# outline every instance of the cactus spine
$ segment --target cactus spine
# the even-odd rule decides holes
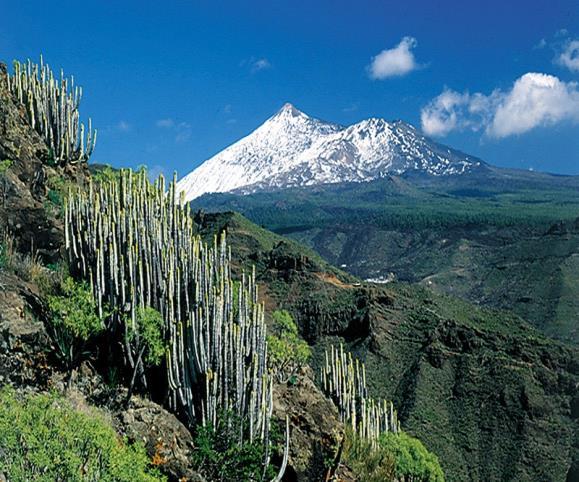
[[[350,425],[353,431],[359,436],[376,444],[381,434],[388,432],[399,433],[400,425],[392,403],[385,400],[377,400],[368,396],[365,365],[357,359],[353,358],[350,352],[346,353],[341,343],[339,348],[332,346],[325,353],[325,361],[321,371],[321,381],[323,390],[337,405],[342,422]]]
[[[195,233],[195,225],[188,206],[178,200],[175,178],[166,192],[163,176],[154,185],[149,182],[145,172],[122,171],[119,180],[96,186],[91,184],[86,192],[78,191],[68,196],[65,212],[66,246],[72,268],[91,280],[98,308],[102,313],[106,306],[117,307],[109,321],[109,328],[130,323],[134,325],[138,309],[151,305],[160,312],[165,322],[165,338],[168,343],[166,360],[170,403],[172,409],[186,415],[191,425],[197,423],[217,425],[217,419],[224,414],[233,413],[245,423],[238,436],[239,442],[263,440],[269,455],[269,433],[273,407],[272,380],[267,371],[266,329],[263,306],[259,303],[255,272],[243,275],[239,283],[232,282],[231,255],[224,235],[208,247]],[[136,357],[129,341],[125,339],[127,362],[133,369]]]
[[[60,164],[84,162],[88,160],[94,149],[97,137],[97,131],[92,129],[92,124],[90,118],[86,130],[84,124],[80,122],[79,107],[82,96],[82,88],[74,85],[74,77],[66,78],[61,70],[60,80],[56,79],[49,66],[44,63],[41,55],[40,64],[35,64],[28,60],[25,64],[14,60],[14,71],[12,75],[8,75],[8,88],[18,102],[24,106],[29,123],[46,142],[51,151],[55,162]]]

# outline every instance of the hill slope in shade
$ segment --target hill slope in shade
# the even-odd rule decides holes
[[[200,234],[209,240],[222,229],[226,229],[238,269],[255,265],[262,299],[268,313],[275,309],[288,309],[299,323],[301,334],[315,347],[314,365],[322,361],[324,348],[329,344],[342,342],[367,364],[371,393],[393,399],[399,411],[403,428],[420,439],[438,455],[448,481],[571,481],[579,469],[575,436],[577,431],[579,398],[575,387],[579,380],[578,354],[575,348],[551,340],[513,314],[477,307],[449,296],[437,295],[429,289],[398,283],[383,286],[364,283],[324,262],[307,248],[265,230],[234,213],[199,215]]]
[[[205,162],[179,182],[178,189],[184,193],[187,201],[207,193],[236,191],[253,192],[260,190],[345,182],[360,182],[379,178],[391,173],[399,174],[408,171],[415,170],[437,176],[463,173],[483,166],[482,161],[431,141],[423,136],[412,126],[400,121],[390,122],[377,118],[371,118],[346,127],[312,118],[289,104],[285,104],[282,109],[249,135],[235,143]]]

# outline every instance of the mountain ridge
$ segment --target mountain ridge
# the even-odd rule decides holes
[[[435,142],[422,135],[415,127],[400,120],[391,122],[375,117],[369,118],[348,126],[344,126],[311,117],[287,102],[280,110],[252,132],[203,163],[178,182],[178,190],[184,193],[186,202],[207,193],[224,192],[252,193],[262,190],[347,182],[362,182],[377,179],[390,174],[401,174],[408,171],[419,171],[435,176],[461,174],[486,165],[481,160]]]

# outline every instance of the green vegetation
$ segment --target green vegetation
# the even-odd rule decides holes
[[[91,173],[91,179],[97,184],[101,184],[105,185],[111,182],[118,181],[120,177],[120,171],[113,168],[109,165],[102,165],[92,164],[89,166]]]
[[[64,215],[65,204],[66,198],[71,190],[77,188],[77,184],[60,174],[53,174],[48,178],[47,183],[48,191],[44,207],[48,214],[61,219]]]
[[[385,433],[380,436],[377,445],[351,431],[347,430],[344,436],[342,452],[342,460],[354,473],[360,482],[393,482],[398,481],[421,482],[444,482],[445,478],[436,455],[428,451],[420,441],[403,432],[397,433]]]
[[[396,479],[415,482],[444,482],[445,478],[437,457],[428,451],[418,439],[414,438],[403,432],[398,434],[386,433],[381,436],[379,442],[380,449],[392,455],[395,461],[395,469]]]
[[[161,314],[156,310],[150,307],[138,309],[136,315],[136,321],[134,325],[131,321],[125,321],[125,326],[128,331],[127,340],[129,344],[131,355],[136,354],[136,359],[133,359],[133,371],[130,382],[127,400],[129,400],[132,394],[137,373],[143,361],[147,367],[158,366],[162,361],[165,355],[166,349],[163,334],[164,321]]]
[[[307,365],[311,356],[311,349],[304,340],[299,337],[298,330],[296,325],[290,313],[285,310],[279,310],[272,313],[273,326],[272,327],[272,335],[267,336],[269,361],[270,368],[273,372],[278,382],[285,382],[294,380],[299,370]]]
[[[239,443],[239,433],[244,430],[242,426],[242,421],[233,414],[219,417],[216,429],[211,425],[197,427],[194,439],[193,466],[208,480],[217,482],[235,481],[233,480],[248,482],[266,480],[271,480],[276,474],[275,469],[268,461],[269,457],[262,443],[246,441]],[[264,470],[264,463],[268,464]]]
[[[460,189],[443,179],[432,181],[432,185],[422,186],[403,179],[393,178],[366,183],[308,188],[299,188],[241,196],[229,194],[217,194],[196,199],[191,203],[193,209],[204,209],[210,211],[234,210],[243,214],[256,223],[276,232],[288,234],[332,226],[347,226],[366,225],[387,229],[439,229],[451,227],[486,226],[504,227],[511,226],[542,226],[546,223],[576,218],[579,207],[579,181],[556,178],[547,180],[535,187],[506,183],[492,178],[465,178],[461,181],[467,186],[471,183],[477,188],[483,182],[487,191],[476,194],[474,189]]]
[[[360,482],[394,482],[396,479],[396,460],[392,453],[355,434],[352,430],[347,430],[344,436],[342,452],[342,460],[352,471]]]
[[[1,389],[0,394],[0,473],[12,482],[64,480],[74,482],[134,482],[151,482],[165,480],[150,465],[144,449],[137,445],[128,445],[118,438],[114,431],[96,411],[76,411],[66,400],[53,395],[31,395],[20,397],[8,389]]]
[[[13,164],[13,160],[6,159],[1,161],[0,162],[0,184],[2,191],[2,204],[5,205],[6,198],[7,192],[7,181],[6,174],[7,172]]]
[[[99,334],[104,328],[102,319],[98,316],[96,304],[90,287],[85,283],[76,281],[69,275],[60,285],[59,294],[48,296],[48,303],[50,311],[49,330],[56,345],[58,356],[68,369],[72,370],[84,354],[84,350],[89,340]]]

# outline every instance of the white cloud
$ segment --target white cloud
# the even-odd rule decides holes
[[[441,94],[434,99],[426,106],[421,110],[421,122],[423,131],[429,135],[438,136],[443,136],[463,125],[465,123],[464,110],[468,105],[469,101],[469,93],[462,94],[448,89],[445,89]]]
[[[171,128],[173,127],[175,123],[173,119],[169,118],[165,118],[167,119],[161,119],[157,120],[156,125],[157,127],[164,128]]]
[[[515,81],[511,90],[505,92],[497,89],[488,95],[479,93],[471,94],[458,92],[446,89],[423,108],[421,112],[421,122],[423,131],[428,135],[443,136],[453,131],[469,129],[483,132],[490,137],[500,138],[523,133],[540,126],[546,126],[565,121],[579,121],[579,90],[576,82],[563,82],[554,76],[540,73],[526,73]]]
[[[368,67],[369,74],[371,78],[381,80],[390,77],[405,75],[418,68],[412,49],[418,44],[415,38],[407,36],[402,39],[398,45],[390,49],[386,49],[371,59],[371,63]]]
[[[506,94],[496,109],[492,122],[486,130],[491,136],[504,137],[515,134],[520,134],[539,126],[551,125],[566,120],[579,120],[579,91],[575,82],[566,83],[551,75],[536,73],[528,73],[517,79],[512,90]]]
[[[563,50],[556,59],[557,63],[566,67],[570,70],[575,72],[579,72],[579,40],[575,39],[577,40],[568,41],[565,45]]]

